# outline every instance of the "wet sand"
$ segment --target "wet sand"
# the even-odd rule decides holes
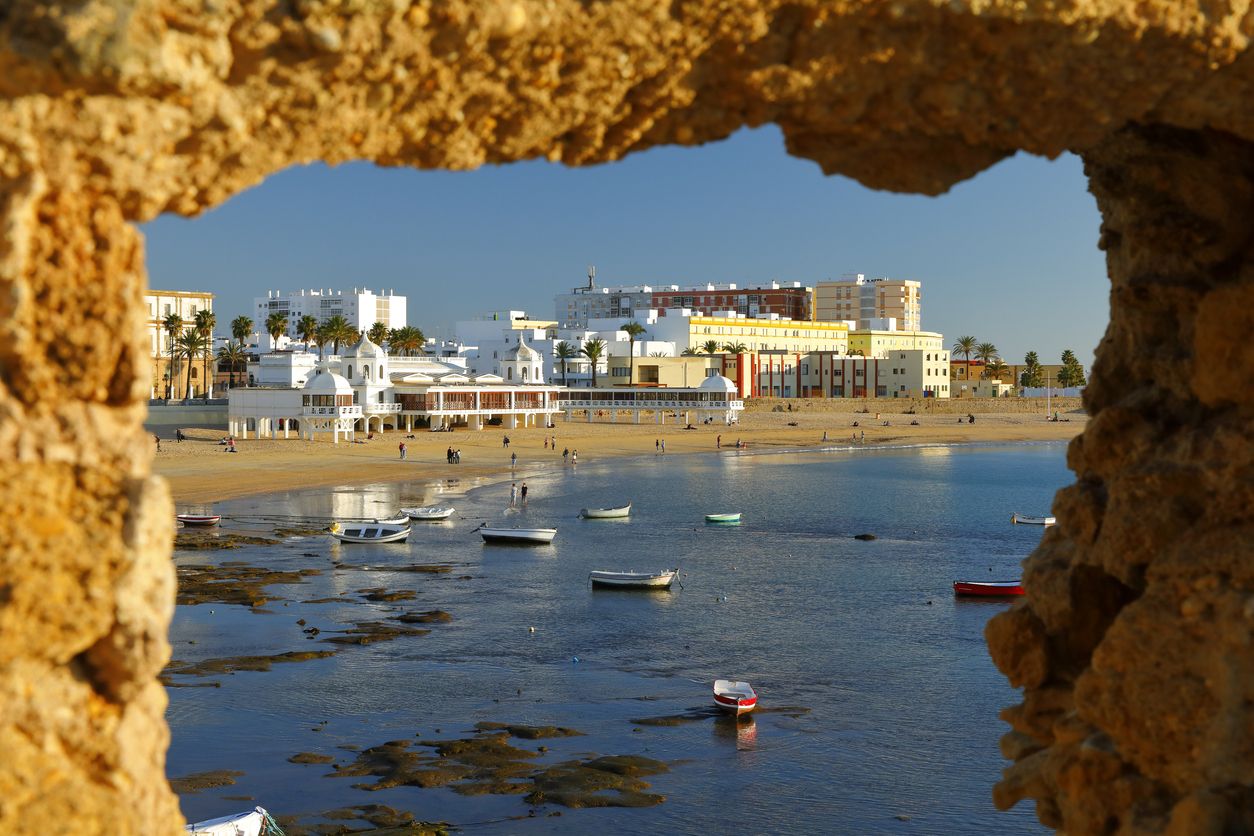
[[[365,443],[308,442],[298,439],[237,439],[238,452],[230,455],[218,443],[223,433],[211,430],[187,430],[188,440],[163,439],[154,460],[153,471],[167,480],[176,504],[188,505],[294,489],[394,481],[486,480],[510,477],[510,453],[518,454],[513,476],[522,480],[546,469],[563,466],[562,449],[577,450],[579,465],[619,457],[656,455],[655,441],[664,441],[666,455],[716,452],[719,435],[723,450],[735,450],[736,440],[747,443],[749,452],[846,446],[865,431],[865,445],[982,443],[1068,440],[1083,431],[1088,418],[1080,412],[1070,412],[1059,422],[1046,421],[1043,414],[979,412],[973,425],[955,414],[908,415],[885,410],[880,415],[832,409],[829,401],[823,409],[777,412],[749,407],[736,426],[698,424],[692,431],[675,424],[631,423],[622,415],[618,423],[558,420],[556,428],[461,430],[450,433],[416,430],[410,439],[404,431],[381,432]],[[461,450],[461,464],[448,464],[445,457],[449,446]],[[399,460],[398,443],[407,444],[407,461]],[[556,439],[555,447],[545,448],[545,439]],[[512,441],[508,449],[502,445],[505,435]]]

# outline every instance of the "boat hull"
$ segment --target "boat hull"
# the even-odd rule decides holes
[[[733,682],[725,680],[717,680],[714,686],[713,697],[715,706],[721,710],[739,716],[752,712],[758,706],[758,697],[750,685],[745,682]]]
[[[450,518],[455,511],[455,508],[449,507],[421,507],[423,508],[401,509],[401,513],[406,515],[410,520],[426,522],[444,521]]]
[[[644,573],[594,571],[590,573],[590,581],[594,587],[608,589],[639,590],[668,590],[674,582],[678,574],[678,569],[664,572]]]
[[[955,596],[974,597],[1002,597],[1023,595],[1024,591],[1020,581],[1004,582],[988,582],[954,581],[953,586]]]
[[[205,527],[217,525],[221,519],[220,515],[189,515],[181,514],[176,516],[176,520],[186,526],[190,526]]]
[[[378,523],[363,523],[344,525],[336,523],[330,528],[330,534],[340,542],[357,544],[405,542],[410,533],[410,529],[406,526],[387,525]]]
[[[1056,518],[1052,516],[1036,517],[1012,514],[1012,524],[1050,526],[1056,524]]]
[[[719,524],[732,524],[741,522],[741,513],[733,514],[707,514],[704,519],[706,523]]]
[[[583,518],[588,519],[615,519],[629,517],[632,505],[628,505],[616,508],[610,508],[598,509],[586,508],[582,509],[580,513]]]
[[[543,545],[551,543],[558,532],[554,529],[500,529],[480,528],[479,532],[486,543],[513,545]]]

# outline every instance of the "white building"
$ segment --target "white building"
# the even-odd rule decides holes
[[[567,389],[558,394],[558,405],[563,409],[567,421],[571,420],[574,412],[582,411],[587,422],[598,420],[616,423],[623,412],[635,423],[640,424],[645,411],[653,414],[655,423],[663,424],[669,416],[680,426],[708,420],[729,425],[737,421],[744,405],[735,383],[722,375],[712,374],[695,388],[653,388]]]
[[[264,333],[266,320],[271,314],[280,313],[287,317],[287,335],[289,339],[297,339],[300,320],[307,315],[315,317],[320,324],[335,316],[343,316],[355,330],[366,332],[377,322],[383,322],[390,329],[402,328],[407,324],[406,297],[395,295],[393,291],[375,293],[370,289],[354,287],[349,292],[327,289],[303,289],[284,294],[280,291],[268,291],[267,297],[255,297],[254,302],[254,318],[256,326]]]

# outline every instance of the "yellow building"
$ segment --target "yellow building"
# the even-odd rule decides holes
[[[724,362],[722,354],[713,356],[701,355],[673,357],[636,357],[634,364],[634,380],[632,376],[632,365],[627,356],[612,356],[608,358],[608,376],[599,381],[600,386],[656,386],[662,388],[689,388],[700,385],[710,374],[710,370],[722,371]]]
[[[915,331],[921,328],[921,282],[914,280],[899,280],[884,278],[867,279],[863,274],[839,281],[820,282],[815,285],[814,307],[817,319],[825,321],[853,320],[859,330],[875,327],[872,320],[894,318],[900,330]]]
[[[943,335],[935,332],[861,329],[849,332],[848,339],[849,353],[859,354],[864,357],[882,357],[892,351],[910,350],[937,351],[945,351]]]
[[[743,344],[750,353],[765,351],[788,351],[800,353],[815,351],[830,351],[846,353],[849,346],[849,329],[847,323],[773,319],[734,318],[699,316],[688,317],[688,329],[686,344],[689,348],[700,351],[711,339],[721,346]]]
[[[182,320],[184,333],[193,327],[197,313],[203,310],[212,310],[214,295],[209,292],[152,290],[145,294],[147,313],[146,321],[149,340],[149,349],[153,370],[150,397],[157,398],[166,397],[167,386],[170,382],[166,378],[170,363],[170,334],[165,330],[164,321],[168,315],[177,314]],[[185,364],[176,364],[178,372],[171,388],[170,397],[182,397],[187,385],[187,370]],[[203,392],[203,383],[200,378],[202,364],[198,363],[191,368],[193,391]]]

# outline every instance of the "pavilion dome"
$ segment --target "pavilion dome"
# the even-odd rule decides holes
[[[525,343],[525,338],[520,331],[518,345],[506,351],[503,359],[511,361],[535,362],[541,359],[538,352]]]
[[[330,394],[352,394],[353,390],[348,380],[340,375],[323,368],[319,368],[309,377],[302,390],[307,393]]]
[[[721,392],[733,395],[737,395],[737,388],[735,383],[728,378],[722,375],[712,375],[704,380],[698,387],[699,390]]]
[[[371,341],[367,335],[363,334],[361,340],[347,351],[348,356],[363,358],[373,358],[385,356],[385,353],[381,347]]]

